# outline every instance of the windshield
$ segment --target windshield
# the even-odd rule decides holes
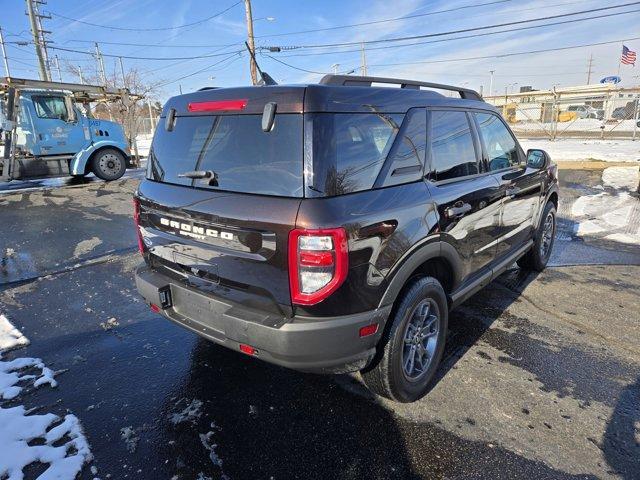
[[[177,117],[173,131],[168,131],[161,125],[156,131],[149,157],[147,177],[151,180],[181,185],[238,192],[293,197],[302,197],[303,192],[302,127],[302,114],[282,114],[276,116],[274,127],[270,132],[263,132],[261,125],[262,115],[234,115]],[[215,173],[215,183],[208,178],[190,178],[179,175],[195,171],[210,171]]]

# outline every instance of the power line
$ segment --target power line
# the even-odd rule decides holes
[[[554,51],[560,51],[572,49],[613,44],[640,39],[640,37],[632,37],[628,38],[620,39],[615,40],[570,46],[552,48],[502,54],[461,58],[453,58],[427,61],[401,62],[381,64],[374,64],[368,65],[377,67],[411,65],[416,64],[431,64],[464,61],[488,59],[542,53]],[[269,55],[264,55],[291,68],[309,73],[324,74],[325,72],[310,71],[303,69],[282,61]],[[514,75],[504,75],[509,77]]]
[[[49,12],[50,15],[86,25],[113,30],[130,31],[163,31],[174,30],[199,25],[208,21],[225,13],[243,2],[238,1],[225,9],[217,13],[199,21],[172,27],[142,28],[121,27],[109,25],[97,24],[65,16],[61,14],[53,12]]]
[[[220,64],[234,57],[236,57],[234,61],[242,57],[241,53],[234,52],[234,53],[223,59],[196,71],[167,82],[158,85],[158,88],[174,83],[179,81],[196,75],[205,71],[209,70],[215,66]]]
[[[534,54],[555,51],[562,51],[571,49],[612,44],[640,39],[640,37],[632,37],[628,38],[620,39],[609,41],[592,43],[577,45],[534,50],[519,52],[499,54],[493,55],[458,58],[424,61],[391,63],[383,64],[376,64],[372,66],[394,66],[416,64],[431,64],[451,62],[498,58],[530,54]]]
[[[358,23],[321,28],[282,33],[257,36],[254,38],[264,38],[288,36],[293,35],[319,32],[372,25],[386,23],[410,19],[457,11],[465,9],[473,8],[503,3],[511,2],[513,0],[496,0],[490,2],[466,5],[458,7],[446,9],[419,14],[408,15],[404,16],[387,19]]]
[[[517,25],[578,15],[619,8],[640,4],[640,1],[636,1],[618,5],[597,8],[568,13],[542,17],[531,19],[507,22],[489,25],[429,34],[390,38],[386,39],[346,42],[322,44],[314,44],[287,46],[262,47],[264,48],[285,50],[289,50],[309,48],[324,48],[329,47],[352,46],[363,44],[374,44],[405,41],[412,40],[450,35],[460,33],[464,33],[508,26]],[[576,22],[582,19],[575,19]]]
[[[81,43],[88,43],[92,44],[97,41],[101,44],[108,45],[131,46],[149,47],[172,48],[220,48],[243,45],[242,41],[230,44],[206,45],[201,44],[187,45],[168,45],[160,43],[153,44],[118,42],[101,41],[97,40],[73,39],[63,43],[65,44],[70,42]]]
[[[579,21],[584,21],[622,15],[633,13],[640,12],[640,8],[629,11],[605,14],[579,19],[573,19],[530,26],[513,28],[491,32],[486,32],[460,36],[442,39],[408,43],[400,45],[393,45],[374,47],[370,47],[367,51],[380,50],[394,48],[401,48],[410,46],[440,43],[457,40],[489,36],[499,34],[547,27],[572,23]],[[284,57],[294,57],[334,54],[356,52],[360,52],[360,48],[356,49],[337,51],[333,50],[326,52],[316,52],[284,55]]]
[[[162,61],[189,60],[207,58],[209,58],[226,55],[231,52],[227,52],[225,53],[211,54],[187,57],[147,57],[129,56],[113,54],[109,54],[103,53],[102,56],[107,57],[128,59],[139,60]],[[70,49],[59,47],[50,46],[49,48],[56,50],[76,53],[88,55],[93,55],[92,53],[86,52],[80,50]],[[239,50],[231,53],[238,53],[243,50]]]

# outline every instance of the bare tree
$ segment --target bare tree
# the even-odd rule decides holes
[[[92,112],[93,117],[112,120],[122,124],[130,144],[135,148],[135,138],[140,133],[143,123],[148,117],[148,106],[144,103],[146,99],[156,97],[159,91],[160,80],[150,81],[143,77],[137,68],[129,68],[125,73],[124,79],[115,71],[106,77],[107,87],[116,88],[126,87],[135,99],[127,103],[120,101],[116,103],[98,102],[93,108]],[[80,73],[79,68],[71,64],[66,64],[66,71],[80,81],[81,77],[86,84],[102,85],[102,81],[96,73]],[[156,112],[160,103],[155,101]]]

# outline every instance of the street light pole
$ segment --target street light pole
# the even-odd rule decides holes
[[[490,70],[490,81],[489,96],[493,96],[493,86],[494,74],[495,70]]]
[[[251,0],[245,0],[245,9],[247,26],[248,38],[248,43],[251,54],[249,59],[250,63],[250,71],[252,83],[253,85],[257,85],[258,82],[257,77],[257,71],[256,64],[254,59],[255,53],[255,48],[253,28],[253,23],[251,5]]]

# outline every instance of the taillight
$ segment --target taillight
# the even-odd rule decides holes
[[[289,235],[289,273],[292,302],[299,305],[311,305],[321,302],[334,292],[344,281],[347,275],[348,267],[348,255],[347,236],[344,228],[310,230],[306,229],[296,229],[291,231]]]
[[[136,230],[138,246],[139,252],[143,255],[146,249],[142,236],[140,229],[140,209],[139,200],[136,198],[133,199],[134,212],[133,216]]]

